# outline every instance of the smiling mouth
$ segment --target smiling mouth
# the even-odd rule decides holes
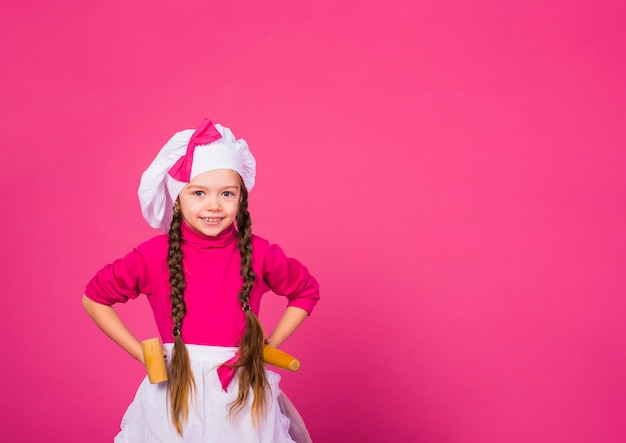
[[[224,219],[222,218],[215,218],[203,217],[205,218],[200,218],[204,221],[208,223],[217,223]]]

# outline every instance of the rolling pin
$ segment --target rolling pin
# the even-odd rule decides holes
[[[142,341],[141,343],[145,364],[149,380],[151,384],[155,384],[167,381],[168,378],[165,357],[164,359],[163,349],[159,338],[153,338]]]
[[[263,359],[266,363],[279,368],[285,369],[291,371],[298,371],[300,367],[300,362],[295,358],[289,354],[271,346],[265,345],[263,349]]]
[[[161,383],[167,380],[167,371],[165,359],[163,355],[163,349],[159,338],[152,338],[141,342],[143,354],[149,380],[151,384]],[[263,359],[266,363],[276,367],[291,371],[298,371],[300,367],[300,361],[289,354],[271,346],[265,345],[263,351]]]

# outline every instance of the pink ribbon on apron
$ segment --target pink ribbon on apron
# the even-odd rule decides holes
[[[236,351],[234,357],[223,363],[217,368],[217,373],[224,392],[227,392],[227,389],[234,377],[236,372],[236,368],[240,358],[240,353]]]

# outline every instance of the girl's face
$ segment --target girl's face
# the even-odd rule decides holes
[[[218,235],[235,221],[239,207],[241,192],[241,180],[238,173],[229,169],[221,169],[202,173],[192,179],[182,190],[179,195],[179,203],[182,216],[185,222],[193,229],[205,235],[214,237]]]

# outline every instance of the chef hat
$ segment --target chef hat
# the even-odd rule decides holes
[[[142,176],[138,192],[143,217],[154,228],[167,232],[172,219],[174,203],[183,187],[196,176],[205,172],[220,169],[230,169],[239,173],[248,191],[255,185],[256,162],[244,139],[237,140],[229,129],[205,119],[196,130],[190,129],[176,133],[164,146]]]

